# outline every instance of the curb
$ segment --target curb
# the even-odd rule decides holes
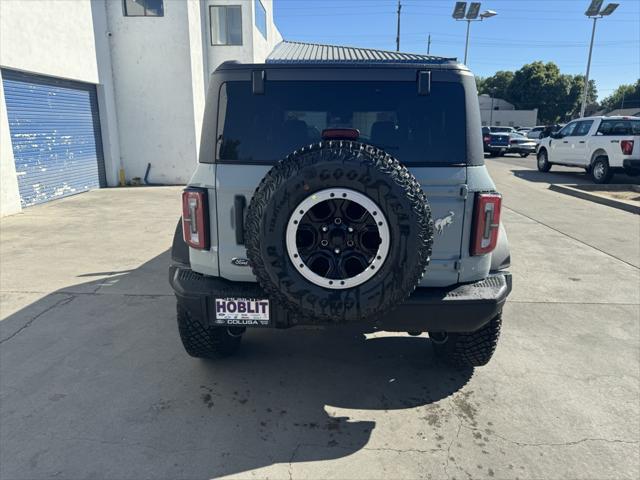
[[[590,201],[636,214],[640,215],[640,206],[633,205],[621,201],[592,194],[586,191],[574,187],[578,186],[568,185],[550,184],[548,188],[553,191],[559,192],[565,194]]]

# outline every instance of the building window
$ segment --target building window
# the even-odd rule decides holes
[[[211,45],[242,45],[242,15],[240,6],[210,6],[210,21]]]
[[[163,0],[123,0],[124,12],[124,16],[147,16],[160,17],[164,16]]]
[[[267,39],[267,21],[266,10],[262,4],[261,0],[255,0],[255,24],[257,28],[262,34],[265,39]]]

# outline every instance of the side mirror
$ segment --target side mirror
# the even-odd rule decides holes
[[[563,137],[564,136],[560,133],[558,132],[554,132],[550,134],[550,137],[554,139],[559,139]]]

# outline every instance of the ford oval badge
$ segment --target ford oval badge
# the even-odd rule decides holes
[[[239,257],[236,257],[232,258],[231,263],[236,266],[243,267],[248,267],[249,265],[249,260],[246,258]]]

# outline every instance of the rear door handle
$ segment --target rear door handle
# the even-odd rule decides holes
[[[619,143],[619,140],[611,140],[611,143]]]
[[[244,237],[244,214],[246,203],[246,198],[242,195],[236,195],[234,198],[234,205],[235,233],[236,243],[239,245],[243,245],[245,240]]]
[[[583,140],[581,141],[578,142],[582,144],[583,144],[586,142]]]
[[[567,143],[569,142],[565,140],[564,142],[563,140],[563,143]]]

